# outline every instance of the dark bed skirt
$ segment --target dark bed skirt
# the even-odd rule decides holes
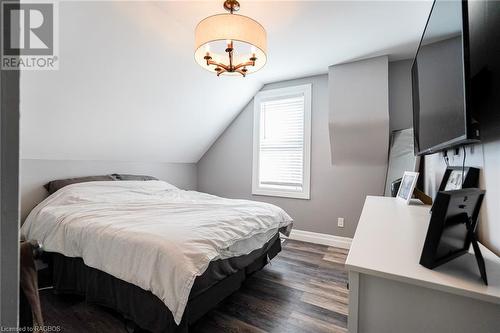
[[[101,305],[113,309],[142,329],[156,333],[173,332],[188,332],[190,326],[224,299],[240,288],[243,282],[248,276],[262,268],[281,251],[281,243],[278,233],[260,249],[254,251],[247,255],[211,262],[205,273],[196,278],[180,325],[176,325],[171,312],[160,299],[151,293],[133,284],[126,282],[99,270],[86,266],[81,258],[71,258],[55,253],[49,254],[52,268],[52,278],[55,291],[59,293],[76,294],[84,297],[87,302]]]

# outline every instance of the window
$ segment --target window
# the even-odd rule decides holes
[[[311,122],[311,84],[280,89],[260,91],[254,99],[254,136],[252,194],[306,199],[310,198],[310,144]]]

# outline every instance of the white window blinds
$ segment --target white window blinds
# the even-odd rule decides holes
[[[261,187],[281,188],[301,191],[303,186],[303,169],[304,131],[304,96],[296,96],[298,97],[286,98],[261,102],[261,109],[259,157],[259,182]]]
[[[310,165],[311,97],[311,85],[298,86],[262,91],[257,94],[254,100],[254,150],[252,188],[253,194],[309,199]]]

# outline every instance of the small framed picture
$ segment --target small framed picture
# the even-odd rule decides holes
[[[463,181],[462,177],[463,173],[461,170],[452,170],[450,173],[445,186],[445,191],[453,190],[457,190],[462,188]],[[464,178],[466,177],[466,173],[465,172]]]
[[[478,187],[479,183],[479,169],[472,167],[450,166],[445,170],[441,183],[439,187],[439,191],[443,191],[456,190],[464,188],[474,188]]]
[[[396,197],[400,200],[404,201],[408,204],[410,201],[412,197],[413,193],[419,174],[418,172],[413,172],[405,171],[401,181],[401,185],[400,186]]]

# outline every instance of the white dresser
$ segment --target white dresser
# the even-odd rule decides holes
[[[351,333],[378,332],[376,333],[447,332],[459,333],[500,332],[500,258],[480,244],[485,261],[489,285],[487,286],[482,283],[475,258],[472,252],[451,261],[433,270],[421,266],[419,262],[430,218],[429,207],[415,202],[409,205],[394,198],[367,196],[346,263],[349,274],[349,305],[348,328]]]

